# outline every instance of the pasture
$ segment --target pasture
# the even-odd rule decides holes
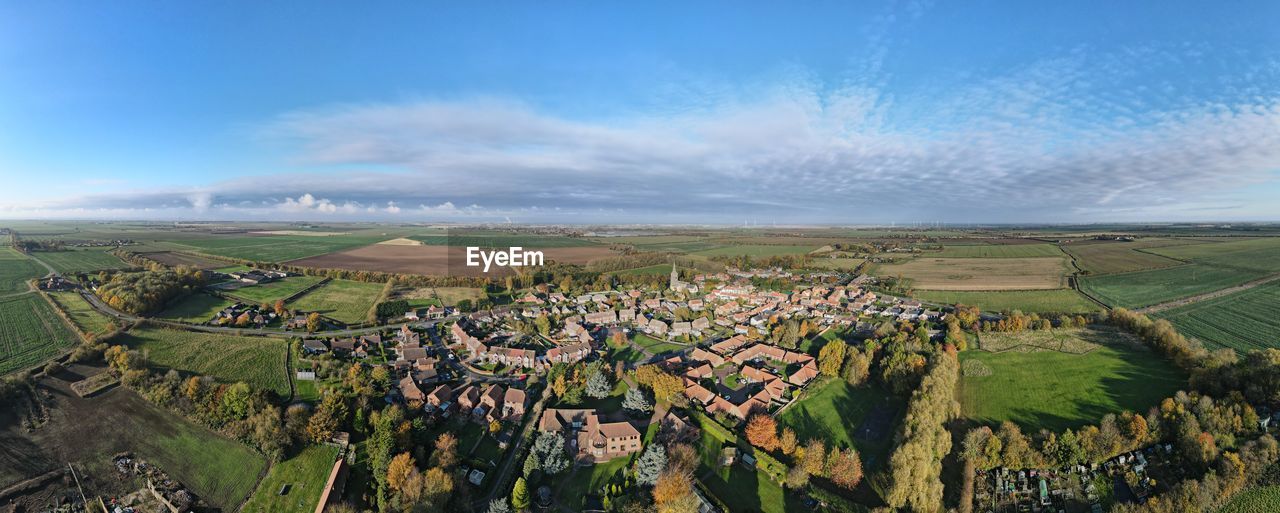
[[[201,293],[194,293],[186,296],[177,302],[172,304],[158,315],[159,318],[176,321],[198,324],[210,321],[216,313],[234,304],[231,301],[207,294]]]
[[[927,252],[927,257],[952,258],[1024,258],[1047,257],[1060,257],[1063,253],[1056,245],[1045,243],[1037,244],[1018,244],[996,245],[985,244],[967,245],[945,245],[940,252]]]
[[[801,443],[810,439],[821,439],[830,447],[855,448],[861,453],[865,468],[873,470],[885,462],[891,445],[895,422],[902,407],[901,401],[888,392],[876,386],[853,387],[842,379],[829,379],[824,382],[811,384],[803,393],[803,397],[783,411],[777,418],[779,427],[789,427],[793,429]]]
[[[910,280],[910,285],[913,289],[962,291],[987,290],[1038,290],[1063,288],[1068,267],[1065,258],[948,258],[920,257],[901,263],[877,265],[875,275],[888,277],[901,276]]]
[[[1228,295],[1196,302],[1156,313],[1154,317],[1167,319],[1184,335],[1200,340],[1209,349],[1228,347],[1242,353],[1250,350],[1272,348],[1280,348],[1280,280],[1268,283]]]
[[[1080,279],[1081,289],[1113,307],[1139,308],[1179,299],[1238,285],[1263,276],[1264,272],[1230,268],[1216,267],[1199,264],[1189,264],[1164,269],[1098,276],[1087,276]]]
[[[300,235],[224,236],[209,236],[170,242],[170,246],[203,253],[260,262],[280,262],[316,256],[373,244],[392,237],[375,234],[351,234],[353,235],[315,236]]]
[[[323,277],[311,276],[292,276],[279,280],[255,285],[239,284],[244,286],[236,287],[234,283],[218,287],[223,293],[248,303],[257,304],[273,304],[277,301],[288,298],[323,280]]]
[[[35,257],[53,267],[60,273],[64,274],[87,273],[95,273],[102,270],[110,270],[125,269],[131,266],[113,255],[108,253],[106,249],[98,248],[90,249],[71,249],[60,251],[43,251],[34,253]]]
[[[1132,242],[1091,240],[1062,245],[1063,249],[1075,258],[1077,264],[1083,272],[1094,275],[1111,274],[1163,268],[1180,265],[1184,262],[1142,250],[1144,249],[1179,244],[1187,244],[1196,242],[1164,239],[1146,239]]]
[[[366,320],[368,312],[380,297],[385,284],[360,282],[344,280],[332,280],[319,288],[307,293],[290,304],[290,308],[299,309],[306,312],[319,312],[320,314],[345,323],[358,323]]]
[[[281,397],[289,397],[290,389],[285,360],[288,345],[284,339],[263,337],[249,337],[173,330],[160,328],[131,329],[119,342],[142,353],[152,365],[184,372],[211,376],[225,383],[245,382],[257,389],[271,390]]]
[[[80,330],[91,335],[101,335],[107,333],[112,320],[96,310],[77,292],[50,292],[49,295]]]
[[[1082,313],[1100,311],[1100,306],[1071,289],[1054,289],[1027,291],[948,291],[918,290],[914,292],[914,297],[927,302],[976,306],[983,311],[993,311],[1008,312],[1019,309],[1025,313]]]
[[[298,453],[272,466],[242,509],[246,513],[310,513],[314,511],[338,454],[337,447],[313,445],[304,448]],[[278,492],[287,485],[287,491],[282,495]]]
[[[35,294],[26,294],[0,300],[0,375],[37,366],[78,343],[79,338],[58,315],[45,299]]]
[[[16,292],[23,292],[29,290],[27,283],[28,280],[41,277],[47,274],[47,269],[10,247],[4,246],[0,248],[0,295]]]
[[[962,414],[979,423],[992,425],[1009,420],[1031,433],[1043,428],[1058,431],[1098,422],[1104,414],[1126,411],[1142,412],[1187,385],[1187,376],[1124,332],[1100,328],[1002,333],[980,333],[978,349],[962,352]]]

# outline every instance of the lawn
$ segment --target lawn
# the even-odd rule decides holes
[[[288,459],[273,465],[242,509],[242,513],[310,513],[314,511],[339,451],[334,447],[318,445],[305,447],[301,452]],[[278,492],[287,485],[287,491],[283,496]]]
[[[167,308],[158,315],[159,318],[190,323],[204,323],[210,321],[216,313],[234,304],[231,301],[207,294],[195,293],[187,296]]]
[[[940,252],[928,252],[927,257],[966,258],[1021,258],[1044,257],[1060,257],[1063,253],[1056,245],[1046,243],[1042,244],[977,245],[945,245]]]
[[[313,276],[292,276],[280,280],[237,288],[224,290],[225,294],[248,303],[259,304],[273,304],[278,300],[288,298],[323,280],[323,277]]]
[[[0,295],[8,293],[26,291],[30,289],[27,284],[28,280],[41,277],[47,274],[47,269],[18,252],[8,246],[0,247]]]
[[[108,253],[106,249],[98,249],[72,249],[61,251],[35,252],[35,257],[53,267],[61,274],[90,273],[105,270],[125,269],[131,266],[115,256]]]
[[[1187,385],[1186,375],[1127,335],[1114,330],[1100,328],[1012,333],[982,333],[979,342],[980,349],[962,352],[962,411],[965,416],[980,423],[992,424],[1011,419],[1029,433],[1044,428],[1057,431],[1097,422],[1104,414],[1126,411],[1142,412]]]
[[[636,333],[634,337],[634,342],[639,346],[644,348],[654,355],[670,351],[678,351],[686,348],[684,346],[667,342],[642,333]]]
[[[584,498],[589,495],[601,496],[601,489],[620,475],[631,461],[632,457],[618,457],[603,463],[596,464],[589,467],[577,467],[572,475],[568,476],[560,491],[559,498],[562,503],[576,508],[582,506]]]
[[[345,323],[357,323],[365,321],[369,311],[379,299],[385,284],[360,282],[344,280],[332,280],[326,284],[304,295],[291,303],[289,307],[307,312],[318,312],[323,315]]]
[[[1217,513],[1268,513],[1280,511],[1280,486],[1272,485],[1248,489],[1242,492],[1221,508]]]
[[[1242,353],[1253,349],[1280,348],[1280,316],[1277,311],[1280,300],[1280,282],[1274,281],[1262,285],[1223,296],[1197,302],[1156,313],[1154,317],[1167,319],[1183,334],[1200,340],[1210,349],[1229,347]]]
[[[947,304],[960,304],[976,306],[983,311],[1005,311],[1020,310],[1026,313],[1079,313],[1100,311],[1101,307],[1072,289],[1056,289],[1051,290],[1017,291],[949,291],[915,290],[913,296],[923,301]]]
[[[886,459],[893,435],[893,427],[901,407],[900,400],[881,388],[872,386],[853,387],[841,379],[831,379],[823,383],[816,383],[804,391],[804,396],[785,410],[778,417],[779,426],[792,427],[801,443],[811,439],[821,439],[829,446],[854,447],[861,453],[864,464],[870,469],[878,468]],[[871,436],[859,436],[864,427],[870,428]]]
[[[1260,271],[1208,266],[1201,264],[1189,264],[1165,269],[1099,276],[1083,277],[1080,282],[1081,289],[1114,307],[1139,308],[1238,285],[1260,277],[1267,273]]]
[[[1064,288],[1065,275],[1068,271],[1067,261],[1064,255],[1060,257],[1017,258],[940,258],[923,256],[903,263],[878,265],[875,272],[877,276],[890,277],[901,276],[910,280],[911,287],[915,289],[940,290],[1031,290]]]
[[[243,381],[258,389],[271,390],[282,397],[290,396],[290,389],[285,362],[287,343],[284,339],[263,337],[247,337],[173,330],[160,328],[131,329],[120,341],[131,348],[141,350],[152,364],[164,368],[170,368],[185,372],[212,376],[224,382],[231,383]]]
[[[727,468],[721,467],[712,468],[712,473],[701,479],[708,489],[733,512],[751,512],[776,513],[806,511],[802,498],[795,494],[787,494],[781,485],[770,480],[762,469],[753,470],[746,468],[739,463]]]
[[[35,294],[26,294],[0,300],[0,375],[36,366],[78,343],[79,338],[58,315],[45,299]]]
[[[108,324],[112,322],[109,318],[95,310],[78,292],[50,292],[49,294],[60,307],[80,330],[88,334],[97,335],[105,334],[108,330]]]

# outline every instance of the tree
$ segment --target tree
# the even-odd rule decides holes
[[[805,472],[812,476],[826,476],[826,461],[827,455],[825,445],[821,440],[815,439],[810,439],[806,445],[799,463],[804,468]]]
[[[630,388],[626,391],[622,405],[622,408],[635,415],[646,414],[652,412],[653,408],[652,404],[645,395],[643,391],[637,388]]]
[[[319,313],[314,312],[308,315],[306,323],[306,328],[308,333],[313,333],[320,330],[321,326],[321,318]]]
[[[818,358],[818,366],[821,373],[826,376],[835,377],[839,376],[845,360],[846,350],[847,344],[842,340],[838,339],[828,343],[821,348]]]
[[[657,513],[695,513],[698,509],[698,501],[693,492],[691,475],[668,471],[660,475],[655,485],[652,493]]]
[[[792,456],[796,451],[798,442],[796,434],[791,427],[783,427],[782,434],[780,440],[780,448],[785,455]]]
[[[857,487],[863,476],[863,470],[858,452],[851,448],[843,450],[833,447],[826,463],[827,473],[833,483],[847,490],[851,490]]]
[[[779,448],[780,442],[778,438],[776,422],[772,417],[764,414],[755,414],[749,421],[746,428],[746,435],[749,442],[755,446],[770,452]]]
[[[328,441],[345,420],[347,415],[347,408],[345,404],[337,394],[329,394],[324,397],[307,424],[306,431],[308,438],[317,443],[323,443]]]
[[[588,379],[585,392],[588,396],[599,399],[607,397],[612,393],[612,386],[604,372],[597,370],[593,371]]]
[[[514,509],[521,511],[529,509],[531,505],[530,495],[525,477],[518,477],[513,487],[511,495],[511,504]]]
[[[655,485],[661,473],[665,471],[667,466],[667,457],[665,449],[661,444],[650,444],[636,463],[636,476],[635,480],[636,484],[643,486]]]
[[[987,470],[1000,466],[1000,457],[1002,446],[1000,439],[996,437],[989,427],[981,426],[970,430],[965,436],[962,447],[962,457],[967,461],[971,461],[978,470]]]
[[[791,468],[787,473],[785,477],[785,484],[789,489],[798,490],[803,488],[809,483],[810,475],[803,466],[798,465]]]
[[[434,444],[434,450],[431,457],[434,466],[445,468],[451,468],[458,462],[457,449],[458,440],[451,432],[444,432],[439,435]]]
[[[487,510],[487,513],[512,513],[512,508],[508,504],[507,500],[500,498],[491,501]]]
[[[845,364],[842,372],[842,376],[845,381],[851,385],[858,386],[864,383],[870,375],[871,357],[869,353],[851,349],[849,349]]]
[[[500,422],[496,420],[489,422],[488,429],[489,435],[495,435],[501,430],[502,426]]]
[[[570,467],[570,461],[565,449],[565,441],[561,434],[554,432],[542,432],[538,435],[528,457],[536,459],[536,468],[549,475],[555,475]]]
[[[402,453],[392,458],[388,466],[386,482],[388,487],[394,491],[401,491],[412,474],[417,472],[416,463],[413,457],[406,453]]]
[[[232,419],[243,419],[249,414],[251,395],[251,389],[246,383],[238,382],[228,387],[224,392],[222,398],[222,408],[223,414]]]
[[[273,310],[281,318],[285,317],[288,312],[288,310],[283,299],[280,299],[275,302]]]

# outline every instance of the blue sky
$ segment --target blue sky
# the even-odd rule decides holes
[[[409,3],[52,2],[0,4],[0,217],[461,221],[721,223],[1055,222],[1280,219],[1280,5],[1275,2],[939,2],[650,2]]]

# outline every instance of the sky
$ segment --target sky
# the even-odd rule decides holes
[[[1029,2],[1021,1],[669,2],[66,2],[0,2],[0,218],[207,220],[727,224],[1050,223],[1280,220],[1280,2]]]

